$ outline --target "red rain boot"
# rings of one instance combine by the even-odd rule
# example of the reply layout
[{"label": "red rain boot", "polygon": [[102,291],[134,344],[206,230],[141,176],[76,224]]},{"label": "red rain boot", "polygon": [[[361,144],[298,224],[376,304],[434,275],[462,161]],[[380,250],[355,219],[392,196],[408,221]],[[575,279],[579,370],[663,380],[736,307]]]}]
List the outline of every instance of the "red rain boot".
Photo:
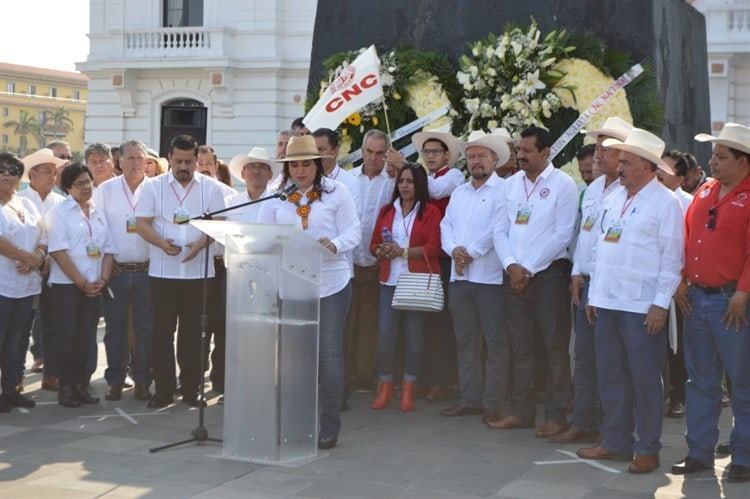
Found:
[{"label": "red rain boot", "polygon": [[415,407],[415,386],[414,382],[404,381],[402,385],[401,410],[406,412],[413,411]]},{"label": "red rain boot", "polygon": [[391,399],[393,394],[393,381],[383,381],[378,384],[377,393],[375,398],[373,401],[371,406],[373,410],[379,410],[387,408],[390,404]]}]

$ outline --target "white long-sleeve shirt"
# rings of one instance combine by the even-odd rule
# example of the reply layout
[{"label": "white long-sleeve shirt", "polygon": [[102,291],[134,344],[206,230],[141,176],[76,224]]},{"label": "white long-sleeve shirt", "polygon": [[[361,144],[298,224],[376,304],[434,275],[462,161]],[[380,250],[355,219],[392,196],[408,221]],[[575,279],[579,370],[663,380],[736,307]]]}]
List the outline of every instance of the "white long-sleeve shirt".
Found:
[{"label": "white long-sleeve shirt", "polygon": [[104,211],[116,251],[114,255],[114,260],[119,263],[139,263],[149,261],[149,245],[135,230],[135,215],[146,180],[144,180],[132,193],[123,176],[118,176],[103,182],[93,193],[92,200],[96,206]]},{"label": "white long-sleeve shirt", "polygon": [[358,183],[360,196],[356,202],[357,213],[360,219],[361,239],[360,243],[353,251],[354,265],[368,267],[377,265],[378,261],[370,252],[370,244],[380,208],[391,201],[394,190],[394,180],[387,175],[384,167],[380,173],[371,179],[362,172],[362,165],[349,171],[349,175]]},{"label": "white long-sleeve shirt", "polygon": [[[428,191],[430,199],[438,200],[449,196],[461,185],[466,181],[465,177],[462,171],[457,168],[453,168],[447,165],[437,171],[428,175]],[[436,174],[444,169],[448,169],[447,173],[439,177],[435,177]]]},{"label": "white long-sleeve shirt", "polygon": [[598,233],[596,223],[601,211],[601,206],[604,200],[621,185],[618,177],[605,188],[606,178],[604,174],[593,181],[585,190],[581,204],[581,214],[580,227],[573,259],[572,275],[590,276],[593,263],[593,247],[596,243]]},{"label": "white long-sleeve shirt", "polygon": [[650,306],[655,305],[668,310],[673,295],[681,279],[680,274],[684,259],[683,218],[679,201],[673,193],[655,178],[629,199],[625,188],[621,187],[605,199],[602,213],[596,223],[597,239],[589,293],[589,303],[594,307],[638,313],[647,313]]},{"label": "white long-sleeve shirt", "polygon": [[539,175],[535,182],[531,182],[523,171],[519,171],[505,182],[505,205],[499,207],[494,225],[494,238],[495,248],[505,269],[516,262],[533,274],[545,270],[553,261],[568,257],[567,249],[573,237],[578,213],[578,190],[574,180],[569,176],[549,164]]},{"label": "white long-sleeve shirt", "polygon": [[[337,248],[336,255],[323,259],[321,270],[320,298],[327,297],[343,289],[352,277],[352,271],[345,252],[350,251],[360,243],[361,236],[359,219],[356,212],[356,208],[348,189],[340,183],[325,176],[322,180],[323,193],[321,198],[309,204],[310,210],[307,233],[316,240],[327,236]],[[302,221],[295,204],[288,200],[273,199],[263,203],[258,219],[258,223],[289,224],[302,230]],[[300,205],[308,204],[306,195]]]},{"label": "white long-sleeve shirt", "polygon": [[457,188],[452,194],[444,216],[440,224],[442,249],[450,256],[457,246],[463,246],[474,260],[464,268],[462,277],[455,272],[455,265],[451,266],[451,282],[461,280],[484,284],[503,284],[503,268],[498,256],[494,249],[492,221],[498,208],[498,203],[503,202],[504,180],[494,174],[482,185],[477,190],[470,181]]}]

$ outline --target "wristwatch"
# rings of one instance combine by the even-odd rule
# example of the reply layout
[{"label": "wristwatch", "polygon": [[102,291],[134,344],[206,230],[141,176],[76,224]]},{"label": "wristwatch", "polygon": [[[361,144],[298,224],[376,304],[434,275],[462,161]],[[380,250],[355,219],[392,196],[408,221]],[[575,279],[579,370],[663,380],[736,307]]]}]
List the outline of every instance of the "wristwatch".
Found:
[{"label": "wristwatch", "polygon": [[407,259],[409,258],[408,253],[408,249],[406,246],[402,251],[402,258]]}]

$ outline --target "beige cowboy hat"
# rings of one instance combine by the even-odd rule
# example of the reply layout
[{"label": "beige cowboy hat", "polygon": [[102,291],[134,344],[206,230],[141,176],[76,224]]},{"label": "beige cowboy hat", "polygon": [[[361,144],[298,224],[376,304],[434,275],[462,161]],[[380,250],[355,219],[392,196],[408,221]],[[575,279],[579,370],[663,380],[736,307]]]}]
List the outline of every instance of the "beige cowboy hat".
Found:
[{"label": "beige cowboy hat", "polygon": [[276,176],[281,171],[281,167],[279,163],[271,159],[266,149],[262,147],[254,147],[248,154],[239,154],[234,156],[229,163],[228,167],[232,175],[239,179],[242,179],[242,171],[245,164],[252,163],[262,163],[267,164],[271,168],[272,176]]},{"label": "beige cowboy hat", "polygon": [[448,161],[448,166],[453,167],[459,159],[461,153],[461,149],[458,142],[455,137],[448,133],[444,132],[418,132],[412,136],[411,140],[418,153],[423,149],[424,143],[430,140],[438,140],[444,143],[447,147],[450,154]]},{"label": "beige cowboy hat", "polygon": [[602,144],[604,147],[616,149],[628,152],[655,164],[660,169],[672,175],[675,175],[673,168],[664,162],[661,158],[665,148],[665,143],[657,136],[645,130],[638,128],[633,128],[628,134],[624,141],[612,138],[606,139]]},{"label": "beige cowboy hat", "polygon": [[22,182],[29,182],[29,177],[28,173],[31,168],[43,164],[53,164],[56,168],[65,164],[69,161],[67,160],[57,158],[49,148],[43,148],[21,159],[24,165],[24,170],[22,178]]},{"label": "beige cowboy hat", "polygon": [[604,123],[600,129],[584,130],[581,132],[595,139],[602,135],[615,138],[621,141],[625,140],[629,133],[633,129],[633,125],[618,117],[609,117]]},{"label": "beige cowboy hat", "polygon": [[492,130],[490,135],[494,136],[498,136],[502,138],[509,144],[515,145],[517,141],[511,136],[507,129],[503,127],[499,127]]},{"label": "beige cowboy hat", "polygon": [[712,142],[750,154],[750,127],[735,123],[729,123],[725,124],[717,138],[709,134],[703,133],[698,134],[694,137],[696,141],[703,142]]},{"label": "beige cowboy hat", "polygon": [[321,158],[330,158],[333,156],[321,155],[319,154],[315,139],[312,135],[303,135],[305,136],[291,137],[288,143],[286,151],[286,157],[275,160],[278,162],[282,163],[284,162],[309,160]]},{"label": "beige cowboy hat", "polygon": [[510,157],[510,151],[507,140],[504,136],[499,133],[494,133],[488,134],[480,130],[476,130],[471,132],[467,140],[461,143],[461,147],[465,155],[467,148],[477,146],[488,148],[497,155],[497,161],[496,166],[501,166],[505,164]]}]

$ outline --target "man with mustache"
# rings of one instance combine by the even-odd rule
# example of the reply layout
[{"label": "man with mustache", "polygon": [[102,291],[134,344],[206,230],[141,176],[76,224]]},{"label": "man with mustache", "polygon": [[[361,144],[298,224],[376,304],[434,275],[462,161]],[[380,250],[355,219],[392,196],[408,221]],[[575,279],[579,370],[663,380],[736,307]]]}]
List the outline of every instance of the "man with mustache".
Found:
[{"label": "man with mustache", "polygon": [[[156,390],[148,403],[148,408],[162,408],[172,403],[175,387],[174,331],[179,318],[177,341],[183,402],[195,407],[206,403],[199,398],[199,385],[202,379],[200,368],[201,320],[205,251],[209,251],[209,262],[213,262],[213,250],[208,244],[207,236],[189,224],[184,222],[203,213],[224,209],[224,199],[218,181],[203,175],[196,175],[198,144],[192,136],[178,135],[171,140],[168,156],[171,170],[148,181],[144,186],[136,212],[136,225],[138,233],[149,243],[149,267],[154,315],[153,372]],[[214,277],[214,266],[209,264],[208,278]]]}]

